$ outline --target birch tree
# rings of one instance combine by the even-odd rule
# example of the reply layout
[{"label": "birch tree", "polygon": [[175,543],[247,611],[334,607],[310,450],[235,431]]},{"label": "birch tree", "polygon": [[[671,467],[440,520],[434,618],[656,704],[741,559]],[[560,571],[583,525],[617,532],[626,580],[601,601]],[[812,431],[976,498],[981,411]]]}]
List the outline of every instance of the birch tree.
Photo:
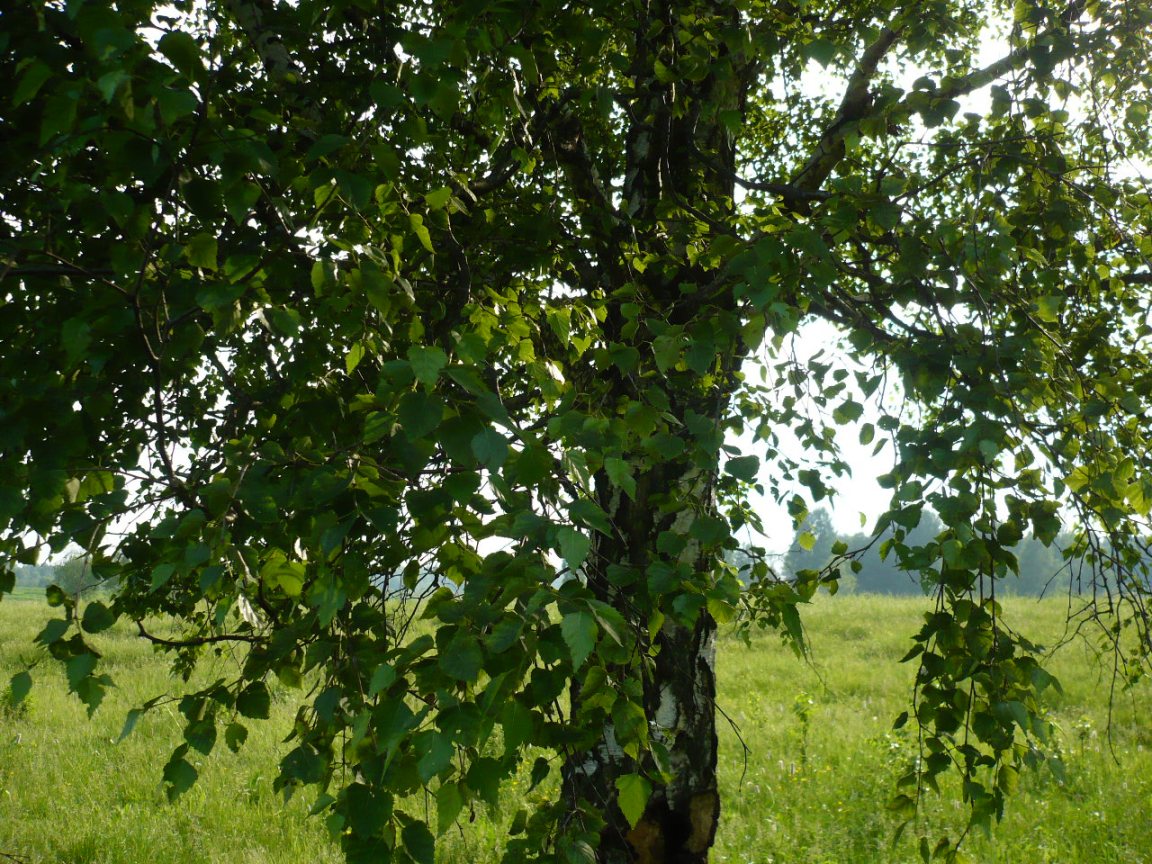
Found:
[{"label": "birch tree", "polygon": [[[853,435],[891,453],[890,507],[877,526],[889,555],[933,586],[935,609],[909,643],[919,670],[909,723],[919,724],[925,750],[897,793],[905,809],[944,772],[958,772],[974,824],[996,819],[1018,771],[1044,749],[1046,676],[1033,645],[1003,618],[996,587],[1018,570],[1013,548],[1026,533],[1051,544],[1065,518],[1080,527],[1075,553],[1101,577],[1100,611],[1125,673],[1144,663],[1150,395],[1149,6],[1140,2],[561,0],[63,1],[18,3],[0,18],[0,146],[0,593],[12,590],[14,566],[78,544],[115,593],[77,612],[62,592],[38,641],[66,667],[69,686],[95,711],[108,685],[92,636],[125,620],[187,672],[206,654],[235,652],[239,672],[183,696],[185,740],[162,769],[171,796],[192,786],[201,754],[243,746],[248,724],[268,714],[270,678],[304,689],[277,788],[308,787],[350,861],[433,862],[435,836],[521,771],[559,790],[555,802],[513,821],[507,860],[704,863],[718,827],[715,651],[721,625],[769,626],[802,641],[798,610],[834,572],[785,579],[759,563],[746,590],[724,556],[753,537],[784,538],[850,477],[836,435]],[[814,319],[836,325],[842,348],[819,356],[796,348]],[[904,542],[928,507],[942,520],[931,543]],[[757,501],[784,503],[794,524],[762,524]],[[155,631],[161,613],[179,622],[179,634]]]}]

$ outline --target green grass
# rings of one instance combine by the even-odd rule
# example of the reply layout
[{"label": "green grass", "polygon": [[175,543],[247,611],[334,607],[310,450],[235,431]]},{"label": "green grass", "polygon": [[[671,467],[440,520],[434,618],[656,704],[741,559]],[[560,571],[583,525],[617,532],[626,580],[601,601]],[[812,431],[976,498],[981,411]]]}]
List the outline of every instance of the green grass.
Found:
[{"label": "green grass", "polygon": [[[907,707],[915,663],[899,665],[926,601],[860,596],[821,600],[804,616],[814,645],[813,667],[800,663],[769,634],[749,648],[730,642],[720,656],[720,700],[751,749],[745,773],[733,731],[722,737],[722,769],[727,809],[714,860],[725,862],[900,862],[917,860],[913,839],[915,824],[895,848],[891,842],[899,820],[883,806],[916,749],[914,730],[891,731],[893,718]],[[1062,680],[1065,695],[1052,705],[1065,767],[1063,783],[1046,770],[1025,775],[993,837],[970,836],[965,848],[976,861],[987,862],[1145,862],[1152,858],[1152,720],[1152,696],[1146,687],[1114,699],[1110,739],[1108,701],[1110,670],[1081,642],[1058,651],[1048,667]],[[1009,620],[1045,644],[1056,644],[1062,636],[1065,606],[1059,602],[1018,599],[1006,603]],[[965,815],[955,794],[927,799],[921,829],[934,837],[961,831]]]},{"label": "green grass", "polygon": [[[921,827],[933,837],[959,831],[965,815],[955,795],[927,799],[922,826],[913,825],[895,846],[896,817],[884,808],[896,777],[916,751],[913,731],[891,732],[892,719],[907,706],[914,664],[898,665],[927,601],[852,596],[821,599],[805,615],[814,648],[812,664],[801,663],[771,632],[758,636],[749,647],[732,638],[722,642],[720,658],[720,706],[732,724],[722,721],[721,776],[725,810],[713,860],[735,864],[862,864],[917,861],[914,838]],[[271,786],[295,708],[292,691],[277,688],[271,721],[251,724],[249,743],[236,755],[220,745],[210,758],[199,760],[199,784],[174,804],[167,803],[160,782],[162,766],[180,738],[181,718],[173,704],[144,716],[131,736],[117,744],[125,710],[176,686],[162,657],[119,626],[98,643],[118,685],[90,723],[50,662],[42,662],[26,708],[13,712],[0,706],[0,850],[28,863],[124,864],[151,861],[244,864],[340,860],[320,821],[307,817],[308,795],[284,803]],[[1049,667],[1061,678],[1065,693],[1052,707],[1066,770],[1062,781],[1046,771],[1026,775],[992,839],[972,836],[966,850],[980,862],[1145,862],[1152,859],[1152,698],[1146,687],[1115,697],[1109,729],[1109,670],[1084,643],[1074,643],[1056,654]],[[445,864],[481,864],[497,860],[504,824],[524,801],[522,784],[506,791],[502,813],[485,813],[446,837],[440,853]],[[36,592],[0,602],[0,690],[25,661],[39,656],[31,642],[47,611]],[[1010,600],[1007,610],[1018,628],[1039,640],[1054,645],[1063,631],[1063,603]],[[236,661],[225,654],[205,676],[226,674]],[[734,726],[749,748],[746,761]]]}]

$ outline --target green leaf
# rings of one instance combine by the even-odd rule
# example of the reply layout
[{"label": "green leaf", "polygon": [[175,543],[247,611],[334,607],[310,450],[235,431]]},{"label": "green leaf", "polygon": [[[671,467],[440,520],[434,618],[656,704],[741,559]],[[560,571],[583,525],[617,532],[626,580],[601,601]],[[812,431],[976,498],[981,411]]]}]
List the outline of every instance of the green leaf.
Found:
[{"label": "green leaf", "polygon": [[728,458],[724,469],[727,473],[745,482],[753,482],[758,475],[760,463],[759,457],[752,455]]},{"label": "green leaf", "polygon": [[200,76],[203,70],[199,47],[193,37],[186,32],[179,30],[175,30],[167,33],[161,38],[157,46],[161,54],[165,56],[178,71],[194,81]]},{"label": "green leaf", "polygon": [[1064,296],[1056,296],[1050,295],[1038,298],[1035,303],[1036,313],[1036,317],[1041,321],[1048,323],[1054,323],[1059,321],[1060,317],[1060,313],[1065,301]]},{"label": "green leaf", "polygon": [[53,94],[43,101],[43,112],[38,141],[41,146],[46,145],[57,137],[70,134],[75,124],[78,105],[78,100],[70,98],[68,94]]},{"label": "green leaf", "polygon": [[655,361],[660,372],[665,373],[677,366],[681,359],[683,347],[683,334],[677,331],[662,334],[654,339],[652,345]]},{"label": "green leaf", "polygon": [[837,46],[833,43],[823,38],[817,38],[809,42],[802,47],[804,55],[817,62],[823,67],[827,68],[835,59],[838,52]]},{"label": "green leaf", "polygon": [[646,449],[666,460],[671,460],[683,454],[686,448],[686,443],[682,437],[669,433],[660,433],[647,439],[643,444]]},{"label": "green leaf", "polygon": [[591,546],[591,540],[587,535],[569,526],[561,526],[557,532],[557,542],[561,556],[570,570],[575,573],[581,567],[588,556]]},{"label": "green leaf", "polygon": [[351,375],[361,362],[365,354],[365,346],[360,342],[355,342],[349,350],[345,358],[345,365],[347,374]]},{"label": "green leaf", "polygon": [[426,783],[439,775],[450,767],[455,750],[452,741],[447,735],[431,730],[420,733],[414,741],[418,746],[418,750],[421,754],[417,767],[421,780]]},{"label": "green leaf", "polygon": [[439,665],[444,672],[454,679],[470,683],[477,681],[483,662],[483,653],[480,645],[476,638],[460,630],[439,655]]},{"label": "green leaf", "polygon": [[26,67],[11,95],[11,103],[14,108],[33,99],[44,84],[53,77],[53,70],[48,66],[39,60],[35,60]]},{"label": "green leaf", "polygon": [[442,370],[446,367],[448,360],[446,353],[440,348],[434,346],[428,347],[414,346],[408,350],[407,356],[416,379],[428,387],[435,385]]},{"label": "green leaf", "polygon": [[506,750],[513,751],[519,749],[522,745],[531,741],[535,728],[532,712],[518,701],[510,700],[505,706],[501,713],[500,720],[504,733],[504,742]]},{"label": "green leaf", "polygon": [[[91,328],[89,324],[80,319],[73,318],[64,322],[61,329],[61,342],[65,350],[70,368],[77,365],[86,357],[91,341]],[[70,497],[75,501],[75,494]]]},{"label": "green leaf", "polygon": [[102,702],[111,681],[107,676],[88,675],[77,679],[73,689],[77,696],[87,709],[87,717],[91,718]]},{"label": "green leaf", "polygon": [[389,688],[395,681],[397,677],[395,669],[393,666],[387,663],[382,663],[374,670],[370,683],[368,693],[369,698],[374,698],[380,693]]},{"label": "green leaf", "polygon": [[839,425],[858,420],[863,415],[863,406],[859,403],[851,399],[847,399],[834,409],[833,414],[834,421]]},{"label": "green leaf", "polygon": [[607,514],[599,505],[587,498],[580,498],[573,501],[569,506],[569,514],[574,521],[587,526],[606,536],[612,536],[613,529]]},{"label": "green leaf", "polygon": [[348,786],[343,795],[347,825],[355,836],[370,837],[377,835],[392,816],[393,804],[391,794],[371,788],[363,783],[355,782]]},{"label": "green leaf", "polygon": [[57,584],[50,584],[45,590],[46,602],[48,606],[54,608],[71,605],[71,599],[67,593]]},{"label": "green leaf", "polygon": [[435,864],[435,840],[427,825],[422,821],[416,820],[407,824],[401,831],[401,838],[405,849],[416,864]]},{"label": "green leaf", "polygon": [[106,103],[111,103],[117,92],[121,84],[130,80],[131,77],[127,70],[121,69],[114,69],[103,75],[95,82],[97,89]]},{"label": "green leaf", "polygon": [[452,191],[450,187],[445,186],[438,189],[425,195],[425,202],[427,207],[431,210],[437,210],[442,209],[448,204],[451,199]]},{"label": "green leaf", "polygon": [[467,785],[478,795],[480,799],[493,808],[498,808],[500,804],[500,782],[503,775],[500,762],[494,758],[485,756],[475,759],[466,776]]},{"label": "green leaf", "polygon": [[35,641],[42,645],[49,646],[61,640],[70,628],[70,622],[64,619],[53,619],[48,621],[36,638]]},{"label": "green leaf", "polygon": [[225,730],[225,742],[230,751],[237,753],[247,740],[248,736],[248,731],[246,727],[240,723],[235,721],[228,724]]},{"label": "green leaf", "polygon": [[278,681],[285,686],[294,689],[301,689],[304,683],[302,674],[300,670],[297,666],[290,664],[281,664],[276,667],[275,671]]},{"label": "green leaf", "polygon": [[428,228],[424,224],[423,217],[419,214],[410,214],[409,218],[411,230],[417,237],[424,248],[430,253],[435,251]]},{"label": "green leaf", "polygon": [[303,744],[290,751],[281,761],[280,769],[283,779],[288,781],[308,784],[321,782],[325,776],[326,764],[324,757],[311,746]]},{"label": "green leaf", "polygon": [[625,817],[631,827],[635,828],[643,816],[652,791],[650,781],[638,774],[626,774],[617,778],[615,784],[618,794],[617,802],[621,812]]},{"label": "green leaf", "polygon": [[211,271],[218,270],[218,243],[216,237],[205,233],[195,235],[189,240],[184,249],[184,254],[190,265]]},{"label": "green leaf", "polygon": [[458,784],[453,782],[444,782],[436,792],[437,813],[437,833],[440,837],[447,832],[455,823],[464,805],[464,797]]},{"label": "green leaf", "polygon": [[561,844],[563,860],[567,864],[596,864],[597,860],[596,851],[588,841],[578,838],[564,838]]},{"label": "green leaf", "polygon": [[164,123],[171,125],[176,123],[181,119],[195,113],[200,104],[194,94],[186,90],[165,89],[158,94],[157,99],[161,118]]},{"label": "green leaf", "polygon": [[287,560],[282,553],[277,552],[273,554],[260,570],[260,574],[266,587],[272,589],[278,589],[286,596],[292,598],[300,596],[306,576],[306,569],[303,562]]},{"label": "green leaf", "polygon": [[497,654],[505,651],[517,644],[523,632],[525,622],[516,616],[509,616],[502,619],[492,627],[491,631],[485,640],[485,644],[490,653]]},{"label": "green leaf", "polygon": [[119,743],[126,739],[134,730],[140,717],[145,713],[145,709],[139,708],[133,708],[128,711],[120,733],[116,743]]},{"label": "green leaf", "polygon": [[224,200],[227,211],[235,223],[239,225],[243,224],[262,194],[261,187],[252,181],[243,180],[229,185],[224,190]]},{"label": "green leaf", "polygon": [[439,397],[422,390],[406,393],[397,410],[397,418],[409,440],[415,441],[425,437],[439,426],[444,412],[444,403]]},{"label": "green leaf", "polygon": [[612,483],[621,488],[630,499],[635,500],[637,487],[631,464],[626,460],[616,457],[606,457],[604,461],[605,470]]},{"label": "green leaf", "polygon": [[184,737],[190,747],[204,755],[209,755],[214,747],[217,737],[217,730],[215,720],[212,716],[189,724],[184,733]]},{"label": "green leaf", "polygon": [[574,669],[579,669],[594,649],[599,630],[595,617],[587,612],[580,611],[564,615],[561,621],[561,632],[572,657]]},{"label": "green leaf", "polygon": [[549,775],[551,768],[548,760],[543,757],[537,757],[533,765],[530,776],[530,780],[529,791],[536,788]]},{"label": "green leaf", "polygon": [[868,218],[882,229],[889,230],[900,224],[902,216],[901,208],[891,202],[883,201],[871,206],[868,211]]},{"label": "green leaf", "polygon": [[396,290],[396,284],[392,279],[368,261],[359,270],[361,284],[369,301],[385,320],[394,312],[394,298],[399,294]]},{"label": "green leaf", "polygon": [[534,487],[546,478],[550,476],[556,463],[552,454],[546,447],[535,444],[529,444],[514,458],[514,471],[505,470],[505,478],[527,487]]},{"label": "green leaf", "polygon": [[494,470],[503,465],[508,456],[509,448],[507,441],[501,434],[491,427],[487,427],[471,439],[471,445],[472,451],[482,466]]},{"label": "green leaf", "polygon": [[98,633],[108,629],[115,623],[117,617],[109,608],[99,601],[91,601],[85,608],[82,619],[82,628],[89,633]]},{"label": "green leaf", "polygon": [[334,278],[334,265],[330,262],[322,260],[316,260],[313,264],[310,271],[310,283],[314,291],[318,296],[323,294],[325,289],[330,286]]},{"label": "green leaf", "polygon": [[546,319],[549,326],[560,341],[562,345],[567,346],[571,339],[571,309],[567,308],[559,309],[548,309],[546,313]]},{"label": "green leaf", "polygon": [[255,681],[248,684],[237,696],[236,707],[241,715],[255,719],[268,719],[270,712],[271,697],[266,685],[263,681]]},{"label": "green leaf", "polygon": [[89,650],[85,650],[69,659],[65,664],[66,676],[68,680],[70,689],[78,692],[83,681],[91,676],[97,664],[97,655]]}]

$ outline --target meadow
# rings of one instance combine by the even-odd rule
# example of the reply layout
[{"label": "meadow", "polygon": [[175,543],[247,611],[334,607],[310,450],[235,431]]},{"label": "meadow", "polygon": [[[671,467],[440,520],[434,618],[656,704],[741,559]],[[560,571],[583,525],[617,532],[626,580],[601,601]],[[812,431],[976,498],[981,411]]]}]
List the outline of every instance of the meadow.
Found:
[{"label": "meadow", "polygon": [[[885,808],[897,778],[917,751],[913,729],[892,732],[893,718],[908,706],[914,664],[898,664],[929,601],[860,595],[822,598],[805,611],[814,654],[809,662],[799,661],[774,633],[755,634],[749,646],[729,635],[720,646],[722,825],[712,860],[729,864],[877,864],[918,861],[916,834],[956,834],[965,819],[957,794],[926,797],[919,819],[894,843],[899,818]],[[284,802],[271,785],[300,692],[276,687],[271,720],[252,724],[248,744],[235,755],[222,746],[198,763],[200,782],[176,803],[168,804],[160,782],[162,766],[180,738],[181,718],[173,703],[143,716],[132,735],[117,743],[127,709],[177,686],[165,661],[121,625],[99,639],[108,670],[119,684],[90,722],[49,661],[36,667],[37,682],[25,704],[14,710],[0,698],[0,861],[40,864],[132,864],[159,861],[175,864],[293,864],[341,860],[321,821],[307,817],[308,795]],[[1065,645],[1048,662],[1065,690],[1050,706],[1058,727],[1062,776],[1045,769],[1024,775],[1002,822],[989,837],[971,835],[965,849],[974,862],[1142,864],[1152,859],[1152,693],[1147,684],[1112,695],[1111,665],[1090,639]],[[506,825],[515,811],[546,791],[515,784],[504,792],[500,811],[484,811],[443,838],[440,859],[445,864],[497,862]],[[32,641],[47,612],[39,592],[21,591],[0,603],[0,688],[38,652]],[[1005,604],[1017,629],[1048,645],[1061,641],[1067,601],[1020,599]]]}]

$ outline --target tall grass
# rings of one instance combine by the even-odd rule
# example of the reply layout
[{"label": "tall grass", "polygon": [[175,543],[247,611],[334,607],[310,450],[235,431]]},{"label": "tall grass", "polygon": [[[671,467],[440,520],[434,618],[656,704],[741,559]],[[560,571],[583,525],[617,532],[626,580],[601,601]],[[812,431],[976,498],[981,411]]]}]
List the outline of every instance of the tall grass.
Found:
[{"label": "tall grass", "polygon": [[[954,794],[926,800],[920,822],[892,843],[899,819],[885,808],[896,778],[917,751],[913,730],[891,731],[892,719],[907,706],[915,664],[899,665],[928,601],[854,596],[820,599],[805,615],[814,651],[810,663],[799,662],[773,633],[759,634],[750,645],[726,637],[720,652],[721,776],[724,812],[713,860],[738,864],[862,864],[918,861],[914,837],[920,832],[957,834],[965,815]],[[99,645],[118,684],[91,722],[48,660],[37,666],[37,682],[25,707],[13,711],[0,700],[0,850],[28,863],[124,864],[146,862],[255,864],[339,861],[338,852],[319,820],[307,817],[307,795],[285,802],[271,788],[300,692],[277,687],[271,720],[251,725],[249,743],[236,755],[222,746],[198,764],[201,779],[189,794],[169,805],[161,787],[161,767],[180,739],[182,719],[173,703],[145,715],[132,735],[117,744],[126,709],[174,688],[165,661],[124,627],[103,634]],[[1110,665],[1089,644],[1071,643],[1051,658],[1050,667],[1062,680],[1065,694],[1052,704],[1064,770],[1062,778],[1044,770],[1024,777],[1003,822],[990,837],[971,836],[967,852],[981,862],[1146,862],[1152,859],[1152,696],[1146,688],[1115,694],[1109,715]],[[507,821],[530,797],[521,783],[506,790],[499,812],[482,812],[443,839],[440,858],[446,864],[478,864],[498,860]],[[0,602],[0,690],[25,661],[39,657],[32,641],[47,611],[39,600],[25,596]],[[1007,612],[1018,628],[1039,641],[1055,644],[1062,635],[1065,609],[1060,602],[1010,600]],[[223,654],[204,675],[226,674],[236,661]]]},{"label": "tall grass", "polygon": [[[768,634],[748,647],[731,642],[721,654],[720,699],[751,750],[745,767],[731,727],[721,744],[726,810],[714,860],[729,862],[901,862],[918,860],[913,837],[918,833],[958,835],[966,819],[956,790],[924,800],[923,816],[895,846],[892,839],[901,819],[884,808],[897,780],[917,751],[914,729],[892,732],[893,718],[908,705],[916,663],[899,664],[926,604],[925,600],[859,596],[821,599],[805,615],[814,650],[812,665],[801,664]],[[1025,776],[1002,821],[990,837],[970,836],[965,848],[974,860],[985,862],[1142,862],[1152,861],[1152,696],[1146,688],[1114,694],[1110,715],[1111,665],[1090,643],[1072,642],[1050,658],[1049,667],[1061,680],[1065,694],[1050,705],[1061,734],[1058,743],[1063,778],[1046,769]],[[1056,645],[1065,633],[1065,604],[1020,598],[1006,603],[1007,618],[1020,630],[1045,644]]]}]

